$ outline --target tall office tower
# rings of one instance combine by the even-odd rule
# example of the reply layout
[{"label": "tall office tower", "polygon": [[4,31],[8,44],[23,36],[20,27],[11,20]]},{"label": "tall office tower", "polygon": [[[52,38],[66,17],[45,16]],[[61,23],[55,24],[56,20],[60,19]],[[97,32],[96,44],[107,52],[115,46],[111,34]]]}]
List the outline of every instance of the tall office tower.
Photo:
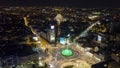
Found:
[{"label": "tall office tower", "polygon": [[55,25],[50,25],[49,29],[48,27],[47,30],[47,40],[51,43],[55,43],[56,41],[56,36]]},{"label": "tall office tower", "polygon": [[55,26],[54,25],[50,25],[50,42],[55,42]]},{"label": "tall office tower", "polygon": [[[56,43],[56,39],[57,31],[57,26],[56,21],[46,21],[45,25],[44,23],[44,29],[43,27],[40,33],[40,36],[46,40],[50,43],[54,43],[52,44]],[[46,28],[46,26],[47,26],[47,27]]]},{"label": "tall office tower", "polygon": [[55,43],[56,41],[57,29],[56,21],[51,21],[50,23],[49,21],[47,25],[49,25],[46,30],[47,32],[47,38],[46,39],[51,43]]}]

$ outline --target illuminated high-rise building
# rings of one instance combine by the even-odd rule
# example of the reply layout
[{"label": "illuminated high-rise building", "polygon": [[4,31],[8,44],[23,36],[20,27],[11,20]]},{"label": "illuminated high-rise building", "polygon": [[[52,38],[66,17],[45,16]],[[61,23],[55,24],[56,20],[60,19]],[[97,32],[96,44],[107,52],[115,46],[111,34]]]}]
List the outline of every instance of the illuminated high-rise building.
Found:
[{"label": "illuminated high-rise building", "polygon": [[46,26],[47,26],[49,27],[44,27],[44,30],[41,31],[41,36],[49,42],[51,43],[55,43],[56,41],[57,30],[56,21],[50,21],[52,22],[48,21],[50,22],[46,22]]},{"label": "illuminated high-rise building", "polygon": [[56,42],[55,41],[55,35],[56,37],[55,32],[55,25],[50,25],[50,29],[49,27],[47,33],[48,31],[47,35],[48,33],[47,37],[48,35],[48,40],[52,43]]}]

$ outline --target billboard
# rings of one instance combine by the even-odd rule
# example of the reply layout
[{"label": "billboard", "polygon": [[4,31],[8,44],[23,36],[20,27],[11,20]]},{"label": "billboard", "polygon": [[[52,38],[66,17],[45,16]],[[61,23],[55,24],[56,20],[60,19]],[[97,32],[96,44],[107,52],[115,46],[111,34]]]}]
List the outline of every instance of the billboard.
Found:
[{"label": "billboard", "polygon": [[66,42],[65,38],[61,37],[60,38],[60,43],[62,44],[66,44]]}]

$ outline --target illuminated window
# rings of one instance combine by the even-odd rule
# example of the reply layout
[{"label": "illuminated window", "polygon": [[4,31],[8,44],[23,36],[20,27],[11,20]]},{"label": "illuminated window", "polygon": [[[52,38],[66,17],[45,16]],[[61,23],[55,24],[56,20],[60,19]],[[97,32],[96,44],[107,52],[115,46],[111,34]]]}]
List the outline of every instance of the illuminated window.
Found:
[{"label": "illuminated window", "polygon": [[102,38],[99,34],[98,36],[98,41],[101,41],[102,39]]},{"label": "illuminated window", "polygon": [[54,29],[54,26],[52,24],[51,29]]}]

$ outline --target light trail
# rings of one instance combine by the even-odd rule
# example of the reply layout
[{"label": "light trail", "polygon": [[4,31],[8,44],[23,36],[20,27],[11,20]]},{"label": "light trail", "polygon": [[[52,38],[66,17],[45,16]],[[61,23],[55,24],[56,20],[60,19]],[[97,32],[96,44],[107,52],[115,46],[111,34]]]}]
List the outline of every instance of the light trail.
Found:
[{"label": "light trail", "polygon": [[81,37],[86,37],[88,33],[89,30],[93,28],[91,27],[93,27],[98,24],[100,24],[100,21],[98,21],[94,23],[87,28],[81,33],[80,34],[80,35],[76,37],[74,41],[75,41]]}]

